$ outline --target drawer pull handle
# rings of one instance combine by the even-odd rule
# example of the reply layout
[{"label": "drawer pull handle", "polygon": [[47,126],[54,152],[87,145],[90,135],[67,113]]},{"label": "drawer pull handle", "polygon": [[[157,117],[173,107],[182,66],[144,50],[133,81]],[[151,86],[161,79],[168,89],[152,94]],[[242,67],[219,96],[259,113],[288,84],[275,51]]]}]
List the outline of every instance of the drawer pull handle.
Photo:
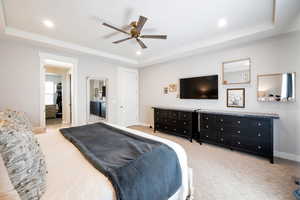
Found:
[{"label": "drawer pull handle", "polygon": [[221,137],[221,141],[224,141],[223,137],[222,139]]},{"label": "drawer pull handle", "polygon": [[208,128],[208,125],[206,125],[206,128]]},{"label": "drawer pull handle", "polygon": [[184,122],[184,126],[185,125],[188,123]]},{"label": "drawer pull handle", "polygon": [[208,120],[208,117],[204,118],[207,120]]},{"label": "drawer pull handle", "polygon": [[223,122],[223,119],[220,119],[221,122]]},{"label": "drawer pull handle", "polygon": [[242,121],[237,121],[238,124],[242,123],[240,122]]},{"label": "drawer pull handle", "polygon": [[263,147],[259,146],[258,145],[258,149],[261,149]]},{"label": "drawer pull handle", "polygon": [[222,128],[219,130],[224,131],[224,129]]},{"label": "drawer pull handle", "polygon": [[240,132],[242,131],[237,131],[238,134],[242,133]]},{"label": "drawer pull handle", "polygon": [[262,134],[258,133],[258,137],[261,137],[261,135]]},{"label": "drawer pull handle", "polygon": [[237,143],[240,145],[242,143],[238,141]]},{"label": "drawer pull handle", "polygon": [[184,132],[185,133],[186,133],[185,129]]},{"label": "drawer pull handle", "polygon": [[206,139],[207,138],[210,136],[206,135]]},{"label": "drawer pull handle", "polygon": [[172,129],[175,131],[177,131],[177,129]]}]

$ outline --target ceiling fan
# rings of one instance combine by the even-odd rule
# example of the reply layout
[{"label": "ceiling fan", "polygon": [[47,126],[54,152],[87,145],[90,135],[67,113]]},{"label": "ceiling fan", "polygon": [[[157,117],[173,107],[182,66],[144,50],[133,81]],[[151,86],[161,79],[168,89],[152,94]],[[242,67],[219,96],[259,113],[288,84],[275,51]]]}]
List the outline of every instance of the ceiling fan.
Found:
[{"label": "ceiling fan", "polygon": [[147,20],[147,18],[143,16],[140,16],[138,22],[135,21],[130,23],[130,32],[128,32],[122,29],[108,24],[104,22],[104,23],[101,24],[103,25],[123,33],[129,35],[127,38],[112,42],[115,44],[117,44],[131,39],[135,39],[138,43],[143,49],[147,48],[147,47],[141,39],[141,38],[156,39],[167,39],[167,35],[141,35],[141,32]]}]

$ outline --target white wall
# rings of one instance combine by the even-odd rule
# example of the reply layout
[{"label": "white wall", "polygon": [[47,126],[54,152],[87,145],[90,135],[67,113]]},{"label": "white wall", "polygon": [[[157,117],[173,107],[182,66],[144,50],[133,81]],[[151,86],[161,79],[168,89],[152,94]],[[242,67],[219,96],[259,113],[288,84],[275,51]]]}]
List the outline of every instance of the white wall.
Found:
[{"label": "white wall", "polygon": [[40,85],[39,87],[40,63],[39,52],[42,52],[65,56],[73,57],[79,59],[78,70],[78,113],[79,123],[84,123],[86,116],[86,77],[89,76],[108,77],[108,93],[109,97],[108,118],[109,121],[115,123],[117,122],[117,89],[117,66],[115,65],[106,63],[100,58],[93,56],[71,53],[67,53],[60,50],[40,47],[19,41],[5,40],[0,39],[0,110],[7,108],[9,108],[26,112],[29,116],[34,126],[39,126],[40,114],[39,108],[40,102]]},{"label": "white wall", "polygon": [[[296,81],[297,94],[297,102],[293,103],[275,103],[257,102],[256,90],[257,86],[256,78],[257,74],[263,74],[283,72],[296,72],[300,75],[300,32],[296,32],[285,35],[256,42],[205,54],[194,56],[163,64],[154,65],[140,70],[140,122],[148,124],[153,122],[153,114],[150,107],[154,105],[177,106],[194,107],[206,109],[233,110],[260,112],[269,112],[278,113],[281,119],[275,121],[275,150],[279,152],[286,157],[290,157],[293,159],[300,159],[300,82],[299,77]],[[171,83],[178,83],[178,78],[206,75],[211,74],[219,74],[219,100],[181,100],[176,98],[177,94],[173,93],[166,95],[163,94],[163,87],[167,86]],[[251,71],[251,85],[239,85],[225,86],[221,85],[221,70],[222,62],[237,59],[250,57],[252,62]],[[238,87],[246,87],[246,109],[234,109],[226,107],[226,88],[235,88]]]}]

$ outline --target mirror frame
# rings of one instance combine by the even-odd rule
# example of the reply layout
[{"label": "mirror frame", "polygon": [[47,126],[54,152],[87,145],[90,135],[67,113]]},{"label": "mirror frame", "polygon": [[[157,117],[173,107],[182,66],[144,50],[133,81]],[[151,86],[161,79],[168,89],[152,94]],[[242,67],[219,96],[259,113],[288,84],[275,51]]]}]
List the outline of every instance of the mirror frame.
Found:
[{"label": "mirror frame", "polygon": [[86,79],[86,123],[96,123],[94,122],[89,121],[90,113],[90,103],[89,105],[90,97],[90,80],[105,80],[106,86],[106,118],[105,116],[104,121],[108,121],[109,105],[109,100],[108,87],[109,79],[105,77],[101,77],[87,76]]},{"label": "mirror frame", "polygon": [[[224,85],[228,85],[243,84],[250,84],[251,82],[251,58],[249,57],[247,58],[239,59],[228,61],[223,62],[222,65],[222,84]],[[226,64],[231,63],[243,61],[246,61],[244,60],[249,60],[249,81],[234,83],[229,83],[231,82],[225,83],[225,72],[224,72],[225,70],[224,69]]]},{"label": "mirror frame", "polygon": [[[260,101],[259,98],[259,78],[262,77],[273,76],[277,76],[281,75],[285,73],[294,73],[295,75],[295,82],[296,80],[296,72],[284,72],[280,73],[266,74],[257,74],[257,87],[256,85],[257,89],[256,87],[257,93],[257,102],[285,102],[283,101]],[[295,102],[296,100],[296,81],[295,84],[295,99],[294,99],[291,101],[286,101],[289,102]]]}]

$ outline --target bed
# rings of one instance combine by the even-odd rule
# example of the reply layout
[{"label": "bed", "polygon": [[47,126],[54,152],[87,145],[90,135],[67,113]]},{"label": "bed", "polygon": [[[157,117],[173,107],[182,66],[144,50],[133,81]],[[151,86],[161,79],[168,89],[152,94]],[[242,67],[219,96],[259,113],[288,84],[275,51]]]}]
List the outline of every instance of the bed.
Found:
[{"label": "bed", "polygon": [[[106,176],[105,176],[93,167],[85,158],[78,149],[58,132],[42,134],[37,136],[46,158],[48,172],[47,179],[47,188],[46,192],[43,196],[42,200],[116,200],[116,195],[113,186]],[[142,132],[122,127],[116,125],[108,124],[111,126],[131,133],[137,135],[163,143],[172,148],[176,153],[181,167],[182,175],[182,182],[181,186],[178,190],[169,200],[186,200],[190,193],[189,178],[189,170],[187,164],[187,157],[183,148],[177,144],[168,140],[147,134]]]}]

